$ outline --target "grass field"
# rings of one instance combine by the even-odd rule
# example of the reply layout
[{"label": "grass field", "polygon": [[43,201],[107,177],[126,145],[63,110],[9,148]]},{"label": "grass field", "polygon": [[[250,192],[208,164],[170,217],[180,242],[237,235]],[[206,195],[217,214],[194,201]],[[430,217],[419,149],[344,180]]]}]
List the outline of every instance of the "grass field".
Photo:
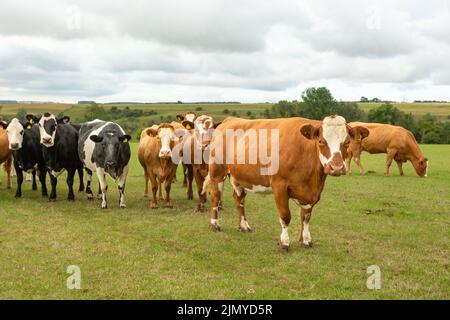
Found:
[{"label": "grass field", "polygon": [[[117,189],[111,181],[109,191],[110,209],[101,210],[99,201],[88,202],[83,194],[78,194],[75,203],[67,203],[65,180],[60,176],[57,202],[50,203],[37,192],[33,192],[29,183],[25,185],[22,199],[14,199],[13,191],[5,189],[4,172],[1,173],[0,202],[0,298],[88,299],[203,299],[315,299],[450,299],[450,196],[450,145],[423,145],[422,149],[430,161],[429,178],[417,178],[410,164],[405,166],[406,176],[401,178],[393,165],[391,177],[383,177],[384,155],[363,155],[363,163],[370,172],[367,176],[351,175],[337,178],[329,177],[321,200],[313,212],[310,229],[315,246],[311,249],[301,248],[295,240],[299,232],[299,208],[292,202],[293,219],[290,230],[292,249],[288,254],[277,251],[276,243],[281,231],[272,196],[248,195],[247,200],[247,217],[255,232],[248,234],[239,232],[231,195],[231,186],[226,182],[225,209],[221,216],[222,233],[214,233],[209,230],[209,213],[201,214],[195,212],[197,200],[188,201],[179,181],[172,187],[173,209],[150,209],[148,199],[143,198],[143,173],[136,156],[137,146],[134,142],[131,169],[126,191],[127,209],[119,211]],[[80,266],[82,279],[81,290],[66,289],[67,268],[70,264]],[[381,290],[368,290],[366,268],[377,264],[381,270]]]}]

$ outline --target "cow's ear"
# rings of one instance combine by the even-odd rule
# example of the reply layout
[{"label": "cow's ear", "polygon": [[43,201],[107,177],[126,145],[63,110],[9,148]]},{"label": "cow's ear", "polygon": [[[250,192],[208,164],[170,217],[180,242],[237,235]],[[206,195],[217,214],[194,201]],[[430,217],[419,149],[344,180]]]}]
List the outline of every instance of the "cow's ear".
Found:
[{"label": "cow's ear", "polygon": [[91,141],[94,141],[92,142],[98,143],[102,141],[103,139],[103,137],[96,135],[91,135],[90,137]]},{"label": "cow's ear", "polygon": [[194,123],[190,121],[186,120],[182,122],[182,124],[185,128],[189,130],[194,129]]},{"label": "cow's ear", "polygon": [[182,121],[184,120],[184,116],[182,115],[178,115],[180,114],[176,115],[176,119],[181,122]]},{"label": "cow's ear", "polygon": [[130,140],[131,140],[131,136],[127,134],[120,136],[119,139],[120,141],[126,143]]},{"label": "cow's ear", "polygon": [[57,123],[60,124],[66,124],[70,122],[70,117],[68,116],[64,116],[62,117],[58,119],[57,118]]},{"label": "cow's ear", "polygon": [[26,116],[26,120],[28,120],[28,122],[32,124],[35,123],[39,122],[39,120],[35,115],[31,114],[27,114]]},{"label": "cow's ear", "polygon": [[6,129],[7,127],[7,123],[4,121],[0,121],[0,127],[3,127],[1,128]]},{"label": "cow's ear", "polygon": [[320,126],[316,126],[309,124],[305,124],[307,125],[303,125],[300,129],[301,134],[308,139],[312,139],[310,140],[317,139],[320,135]]},{"label": "cow's ear", "polygon": [[359,142],[363,139],[369,136],[369,130],[366,128],[361,126],[357,126],[353,128],[347,125],[348,132],[351,138]]},{"label": "cow's ear", "polygon": [[218,122],[220,123],[215,123],[213,127],[215,129],[223,122]]},{"label": "cow's ear", "polygon": [[147,130],[146,128],[146,133],[147,135],[152,137],[156,137],[158,133],[158,129],[152,128],[148,128]]}]

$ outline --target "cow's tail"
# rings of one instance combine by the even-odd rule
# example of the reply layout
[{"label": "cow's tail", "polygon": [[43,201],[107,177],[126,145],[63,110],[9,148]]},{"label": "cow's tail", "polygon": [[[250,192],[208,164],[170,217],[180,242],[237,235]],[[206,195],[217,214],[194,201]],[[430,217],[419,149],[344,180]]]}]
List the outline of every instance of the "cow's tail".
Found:
[{"label": "cow's tail", "polygon": [[209,172],[208,175],[207,175],[203,184],[202,191],[202,195],[206,193],[208,185],[209,185],[211,180],[210,177]]}]

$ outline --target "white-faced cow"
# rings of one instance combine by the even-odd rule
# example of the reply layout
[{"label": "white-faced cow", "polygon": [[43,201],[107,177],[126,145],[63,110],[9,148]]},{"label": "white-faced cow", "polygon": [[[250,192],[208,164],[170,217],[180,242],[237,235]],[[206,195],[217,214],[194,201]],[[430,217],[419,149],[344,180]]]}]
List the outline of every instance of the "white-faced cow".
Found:
[{"label": "white-faced cow", "polygon": [[107,184],[106,175],[117,181],[120,196],[119,201],[120,208],[126,208],[124,193],[129,167],[129,162],[131,155],[129,141],[132,137],[125,133],[123,129],[116,123],[99,120],[95,120],[81,125],[78,146],[78,150],[79,156],[82,161],[87,173],[87,183],[86,192],[89,199],[93,199],[93,194],[91,189],[92,173],[96,172],[99,181],[102,201],[101,208],[107,208],[107,200],[106,196],[107,190]]},{"label": "white-faced cow", "polygon": [[[209,169],[211,188],[211,217],[210,226],[215,231],[221,230],[218,223],[218,205],[222,195],[218,187],[226,175],[230,173],[230,181],[234,189],[233,195],[239,218],[239,226],[242,231],[252,231],[245,217],[244,202],[247,192],[264,193],[273,193],[280,220],[282,231],[279,243],[281,249],[288,250],[290,246],[288,228],[291,218],[288,199],[292,198],[301,208],[301,221],[300,244],[309,248],[312,244],[309,225],[312,210],[319,200],[327,175],[339,176],[346,173],[346,168],[344,160],[350,140],[354,135],[354,130],[346,125],[345,119],[340,116],[328,116],[322,122],[301,118],[296,118],[265,120],[248,120],[236,118],[228,118],[217,128],[211,143],[211,155]],[[251,161],[237,162],[235,157],[244,156],[250,153],[258,155]],[[243,130],[245,134],[240,136],[231,135],[237,130]],[[264,155],[272,155],[270,161],[262,160]],[[253,131],[256,140],[248,138]],[[238,140],[231,144],[231,139]],[[260,152],[264,146],[264,152]],[[229,133],[231,138],[227,139]]]},{"label": "white-faced cow", "polygon": [[[192,166],[187,166],[182,160],[181,162],[183,169],[183,187],[187,187],[188,185],[188,177],[191,177],[190,184],[192,186],[193,174],[192,170]],[[188,121],[192,123],[194,123],[194,122],[198,116],[195,112],[190,111],[182,115],[179,114],[175,116],[181,125],[183,121]],[[189,193],[188,191],[188,199],[191,200],[193,199],[193,195],[192,188],[191,189]]]},{"label": "white-faced cow", "polygon": [[36,170],[39,174],[39,178],[41,185],[42,196],[48,196],[46,184],[46,176],[47,170],[43,156],[42,147],[39,142],[40,138],[39,129],[38,125],[34,123],[34,117],[29,115],[27,116],[28,122],[20,122],[16,117],[8,124],[7,131],[9,143],[9,148],[12,152],[14,160],[14,167],[16,171],[17,181],[17,188],[15,197],[21,197],[22,195],[23,171],[28,174],[32,174],[32,190],[37,190],[36,179],[35,180]]},{"label": "white-faced cow", "polygon": [[138,155],[139,161],[144,169],[145,181],[145,188],[144,195],[148,196],[148,182],[151,181],[152,191],[151,208],[158,208],[157,197],[157,190],[159,190],[160,198],[162,198],[162,183],[164,183],[166,195],[164,203],[164,207],[173,208],[170,196],[171,185],[176,175],[177,167],[177,163],[172,161],[172,151],[177,143],[179,143],[179,139],[178,134],[182,135],[185,131],[181,125],[175,122],[170,123],[164,123],[144,129],[141,134]]},{"label": "white-faced cow", "polygon": [[4,167],[7,177],[7,187],[9,190],[12,186],[11,178],[12,162],[12,156],[11,152],[9,148],[8,136],[6,131],[7,125],[7,123],[3,121],[0,121],[0,164],[2,164],[3,162]]},{"label": "white-faced cow", "polygon": [[80,184],[79,191],[83,191],[84,187],[82,171],[83,166],[78,155],[77,144],[78,146],[78,130],[73,125],[69,124],[70,118],[66,116],[57,119],[52,113],[46,113],[41,117],[35,117],[39,125],[40,137],[40,143],[44,146],[43,150],[43,154],[46,166],[50,174],[51,186],[50,201],[56,201],[56,194],[57,178],[63,171],[67,170],[68,200],[72,202],[75,198],[73,190],[74,176],[77,169],[80,175]]},{"label": "white-faced cow", "polygon": [[[199,203],[197,209],[198,212],[204,212],[206,198],[206,194],[202,192],[203,188],[204,182],[208,175],[208,165],[207,161],[209,156],[209,146],[214,130],[220,123],[215,124],[213,118],[207,115],[201,115],[196,118],[194,122],[185,119],[182,123],[185,128],[189,130],[189,134],[183,138],[182,155],[182,160],[187,168],[188,177],[188,199],[192,199],[193,192],[192,187],[192,182],[195,178],[199,199]],[[221,208],[221,202],[219,207]]]}]

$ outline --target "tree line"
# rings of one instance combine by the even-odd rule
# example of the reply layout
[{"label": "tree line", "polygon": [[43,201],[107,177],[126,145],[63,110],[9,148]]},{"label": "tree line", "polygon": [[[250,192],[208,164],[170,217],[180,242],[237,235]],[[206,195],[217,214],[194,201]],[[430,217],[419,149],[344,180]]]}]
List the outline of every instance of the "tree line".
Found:
[{"label": "tree line", "polygon": [[411,131],[420,143],[439,144],[450,144],[450,121],[440,121],[429,113],[420,118],[416,118],[410,113],[406,113],[400,110],[392,104],[388,102],[367,112],[363,111],[356,102],[342,102],[336,101],[329,90],[325,87],[313,88],[305,89],[301,96],[302,101],[280,101],[269,108],[262,114],[266,118],[302,117],[312,119],[321,120],[326,116],[332,114],[338,114],[344,117],[348,122],[357,121],[389,124],[401,126]]}]

